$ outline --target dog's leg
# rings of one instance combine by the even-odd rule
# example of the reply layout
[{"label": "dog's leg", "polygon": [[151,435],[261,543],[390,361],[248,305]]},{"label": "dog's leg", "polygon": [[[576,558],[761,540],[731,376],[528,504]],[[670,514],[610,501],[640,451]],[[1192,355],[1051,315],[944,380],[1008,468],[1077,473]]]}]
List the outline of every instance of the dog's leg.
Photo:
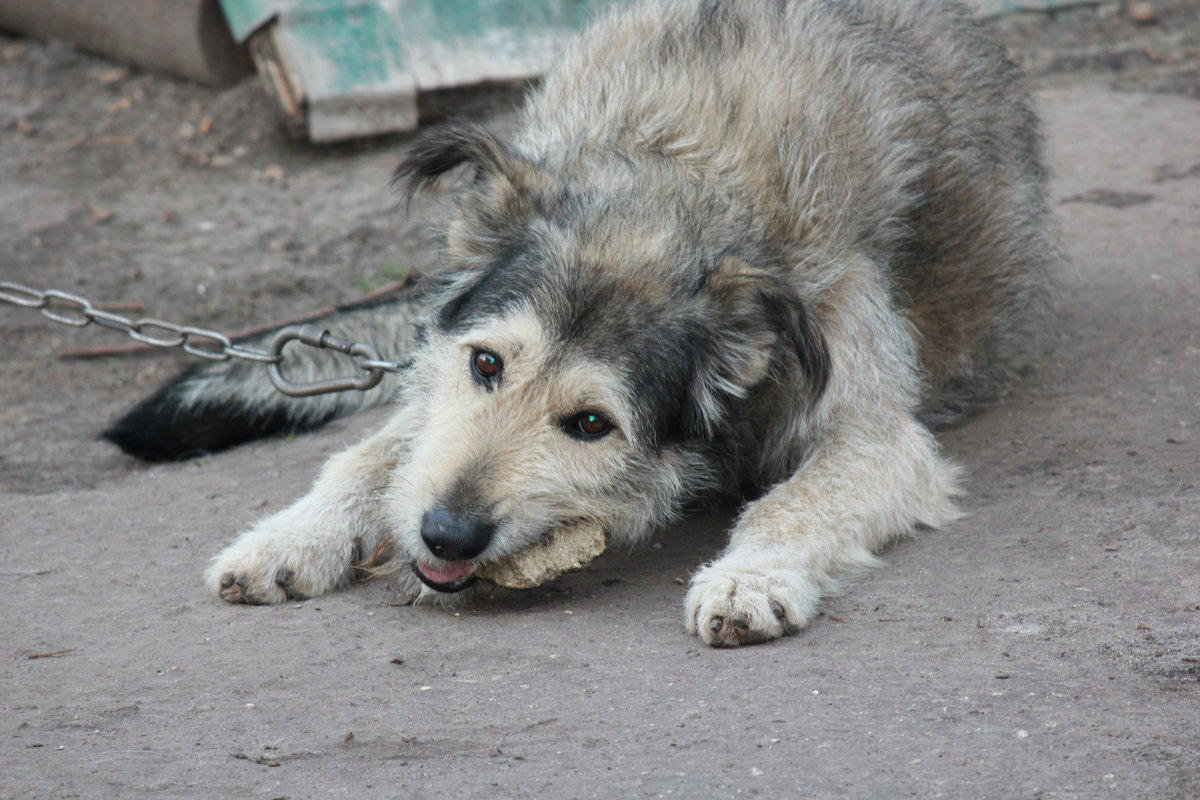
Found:
[{"label": "dog's leg", "polygon": [[686,601],[687,628],[712,645],[736,645],[768,640],[804,627],[815,615],[820,597],[837,589],[837,578],[878,563],[872,552],[921,525],[936,527],[956,518],[959,469],[939,455],[933,435],[914,416],[919,390],[915,342],[904,317],[892,306],[879,269],[863,258],[849,261],[823,317],[833,367],[828,388],[797,437],[808,457],[796,473],[744,508],[723,556],[695,573]]},{"label": "dog's leg", "polygon": [[687,622],[689,630],[711,645],[739,645],[768,640],[804,627],[814,616],[821,596],[835,590],[837,577],[874,564],[873,550],[920,525],[938,526],[955,518],[957,468],[938,456],[931,434],[907,414],[898,413],[872,416],[828,430],[803,470],[743,510],[724,555],[695,574],[687,599]]},{"label": "dog's leg", "polygon": [[293,505],[264,520],[240,536],[214,559],[205,576],[206,583],[226,601],[237,603],[268,604],[315,596],[349,582],[353,563],[370,558],[388,545],[381,498],[404,451],[403,414],[398,414],[380,432],[329,459],[310,492]]}]

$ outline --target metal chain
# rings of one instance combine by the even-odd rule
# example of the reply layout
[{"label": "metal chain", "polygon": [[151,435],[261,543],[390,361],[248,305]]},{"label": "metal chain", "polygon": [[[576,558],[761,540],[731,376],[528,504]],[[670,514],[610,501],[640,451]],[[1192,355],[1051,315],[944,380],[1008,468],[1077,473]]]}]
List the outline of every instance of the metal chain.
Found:
[{"label": "metal chain", "polygon": [[[269,378],[276,389],[285,395],[297,397],[351,390],[366,391],[378,385],[385,372],[395,372],[404,368],[412,360],[388,361],[371,345],[342,339],[314,324],[286,326],[277,333],[266,351],[235,344],[226,336],[218,331],[192,326],[182,326],[154,318],[130,319],[122,315],[96,308],[86,298],[56,290],[37,290],[16,283],[0,281],[0,301],[22,307],[36,309],[47,318],[64,325],[82,328],[94,323],[126,334],[135,341],[161,348],[180,348],[190,355],[213,361],[225,361],[234,358],[267,364]],[[294,339],[307,346],[336,351],[358,359],[358,367],[366,371],[366,375],[299,383],[287,379],[282,372],[283,348]]]}]

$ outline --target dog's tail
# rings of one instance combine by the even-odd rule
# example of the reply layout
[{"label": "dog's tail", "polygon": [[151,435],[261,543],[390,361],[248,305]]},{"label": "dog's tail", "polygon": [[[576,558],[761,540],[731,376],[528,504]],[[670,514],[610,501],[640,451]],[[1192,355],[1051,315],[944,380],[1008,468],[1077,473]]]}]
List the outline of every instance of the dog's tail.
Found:
[{"label": "dog's tail", "polygon": [[[401,377],[396,373],[386,373],[378,386],[366,392],[348,391],[295,399],[278,392],[269,381],[265,367],[254,361],[232,359],[222,362],[206,362],[190,367],[167,382],[101,434],[128,454],[150,461],[183,460],[219,451],[266,436],[314,430],[334,419],[388,402],[394,396]],[[390,301],[332,313],[312,321],[344,339],[367,342],[379,349],[384,359],[400,359],[413,349],[416,330],[428,306],[425,295],[412,293]],[[283,370],[287,378],[300,383],[346,374],[347,361],[315,348],[294,346],[287,348]],[[266,350],[275,332],[271,331],[237,340],[237,344]]]}]

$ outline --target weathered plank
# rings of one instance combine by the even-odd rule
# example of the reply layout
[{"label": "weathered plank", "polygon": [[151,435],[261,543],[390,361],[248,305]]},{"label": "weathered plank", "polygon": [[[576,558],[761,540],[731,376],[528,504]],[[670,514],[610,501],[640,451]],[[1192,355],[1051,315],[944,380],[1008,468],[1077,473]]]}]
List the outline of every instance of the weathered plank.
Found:
[{"label": "weathered plank", "polygon": [[236,39],[250,42],[254,58],[294,129],[319,142],[414,128],[417,124],[417,95],[423,91],[495,81],[534,77],[543,73],[568,38],[600,10],[629,0],[221,0]]}]

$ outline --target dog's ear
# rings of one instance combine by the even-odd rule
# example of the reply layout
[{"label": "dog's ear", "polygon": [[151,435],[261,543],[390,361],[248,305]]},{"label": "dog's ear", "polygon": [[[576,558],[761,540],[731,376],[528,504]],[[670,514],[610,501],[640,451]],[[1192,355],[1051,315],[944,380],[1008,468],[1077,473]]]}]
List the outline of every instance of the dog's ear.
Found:
[{"label": "dog's ear", "polygon": [[791,283],[773,272],[755,267],[739,258],[730,256],[724,259],[708,277],[705,287],[713,300],[721,309],[730,333],[725,339],[733,350],[725,354],[724,362],[736,368],[725,378],[745,390],[767,378],[771,370],[799,370],[804,376],[814,399],[822,393],[828,383],[831,367],[828,346],[815,318]]},{"label": "dog's ear", "polygon": [[394,173],[393,182],[404,190],[409,197],[436,184],[441,177],[457,167],[468,164],[474,167],[477,181],[491,174],[503,174],[516,171],[507,163],[512,159],[504,147],[491,132],[479,125],[466,123],[451,123],[430,130],[417,137],[409,147]]},{"label": "dog's ear", "polygon": [[460,166],[468,165],[474,168],[474,189],[460,196],[458,216],[448,229],[448,244],[452,253],[468,259],[492,255],[533,217],[535,198],[544,192],[549,183],[547,175],[533,163],[514,153],[488,130],[476,124],[454,123],[433,130],[419,137],[411,146],[395,172],[394,181],[405,190],[410,199],[417,192],[434,186],[441,177]]}]

